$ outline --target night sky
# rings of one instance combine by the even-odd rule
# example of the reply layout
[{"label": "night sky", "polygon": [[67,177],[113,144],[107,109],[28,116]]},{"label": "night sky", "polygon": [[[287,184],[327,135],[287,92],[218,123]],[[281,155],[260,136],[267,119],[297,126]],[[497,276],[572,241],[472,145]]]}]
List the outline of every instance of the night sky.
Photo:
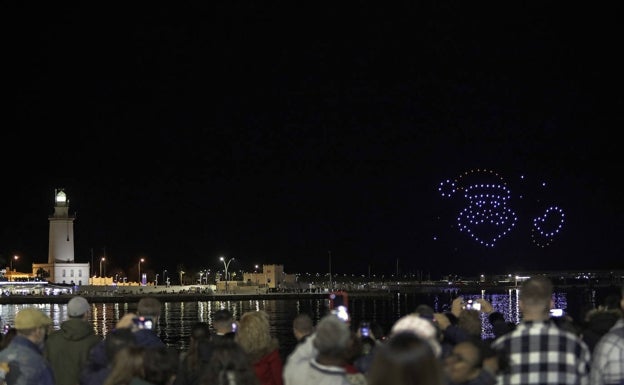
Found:
[{"label": "night sky", "polygon": [[[256,263],[283,264],[286,272],[327,272],[329,250],[334,273],[385,274],[404,273],[476,275],[542,269],[622,269],[622,91],[621,26],[615,9],[546,2],[477,8],[471,3],[356,6],[200,2],[189,5],[127,5],[5,4],[2,9],[4,118],[0,143],[4,224],[0,228],[0,257],[6,261],[14,254],[20,255],[18,269],[48,260],[48,216],[53,213],[54,188],[65,188],[74,214],[76,262],[89,262],[105,253],[110,265],[128,269],[145,257],[144,269],[221,268],[220,255],[236,259],[231,268],[251,270]],[[461,194],[446,199],[437,191],[442,181],[459,178],[462,183],[505,183],[511,194],[503,213],[514,213],[516,225],[492,247],[483,246],[458,228],[458,214],[470,204]],[[554,205],[566,214],[561,231],[546,242],[533,242],[533,220]],[[552,213],[543,227],[556,228],[560,218]]]}]

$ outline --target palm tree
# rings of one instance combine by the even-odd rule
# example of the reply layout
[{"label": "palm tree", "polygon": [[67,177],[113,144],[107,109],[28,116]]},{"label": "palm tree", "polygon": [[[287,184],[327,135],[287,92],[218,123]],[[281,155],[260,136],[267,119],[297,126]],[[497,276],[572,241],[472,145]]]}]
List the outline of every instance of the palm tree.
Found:
[{"label": "palm tree", "polygon": [[50,274],[49,272],[41,267],[39,267],[36,272],[36,277],[41,280],[44,280],[45,278],[49,278]]}]

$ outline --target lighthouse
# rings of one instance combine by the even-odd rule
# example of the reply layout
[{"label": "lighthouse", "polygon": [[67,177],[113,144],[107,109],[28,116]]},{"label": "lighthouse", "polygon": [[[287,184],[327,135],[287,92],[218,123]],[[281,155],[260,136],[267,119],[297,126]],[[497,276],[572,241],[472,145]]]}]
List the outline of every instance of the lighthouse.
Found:
[{"label": "lighthouse", "polygon": [[54,214],[49,217],[49,240],[48,261],[49,265],[58,262],[65,263],[74,262],[74,244],[73,223],[76,217],[69,215],[69,200],[63,189],[55,189],[55,199]]},{"label": "lighthouse", "polygon": [[44,278],[52,283],[56,283],[76,285],[85,285],[89,283],[89,279],[90,263],[76,263],[74,256],[74,227],[75,215],[69,215],[69,199],[64,189],[55,189],[54,194],[54,211],[52,215],[48,217],[49,225],[49,235],[48,258],[47,263],[43,264],[32,263],[33,275]]}]

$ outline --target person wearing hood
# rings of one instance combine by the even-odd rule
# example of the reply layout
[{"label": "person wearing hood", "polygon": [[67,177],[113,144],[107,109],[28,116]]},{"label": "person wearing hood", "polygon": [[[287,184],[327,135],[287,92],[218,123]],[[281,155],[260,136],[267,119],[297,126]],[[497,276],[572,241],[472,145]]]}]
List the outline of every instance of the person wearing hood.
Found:
[{"label": "person wearing hood", "polygon": [[89,354],[90,349],[95,345],[102,340],[101,336],[95,334],[94,328],[89,322],[91,312],[89,303],[83,296],[75,296],[67,303],[67,311],[68,319],[61,323],[60,328],[52,332],[47,338],[44,349],[44,355],[49,361],[53,371],[56,385],[74,385],[78,383],[80,374],[86,364]]}]

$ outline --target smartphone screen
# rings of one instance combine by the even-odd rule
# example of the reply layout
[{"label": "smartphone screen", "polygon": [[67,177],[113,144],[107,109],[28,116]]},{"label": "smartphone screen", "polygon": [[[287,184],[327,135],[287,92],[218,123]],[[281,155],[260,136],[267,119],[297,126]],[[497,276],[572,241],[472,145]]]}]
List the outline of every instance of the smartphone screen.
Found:
[{"label": "smartphone screen", "polygon": [[550,315],[553,317],[559,317],[563,316],[563,309],[551,309],[550,311]]},{"label": "smartphone screen", "polygon": [[139,329],[152,329],[153,327],[153,320],[149,318],[141,317],[137,317],[133,318],[133,320],[134,325]]},{"label": "smartphone screen", "polygon": [[361,337],[369,337],[370,335],[370,327],[368,322],[362,322],[360,326],[360,333]]}]

